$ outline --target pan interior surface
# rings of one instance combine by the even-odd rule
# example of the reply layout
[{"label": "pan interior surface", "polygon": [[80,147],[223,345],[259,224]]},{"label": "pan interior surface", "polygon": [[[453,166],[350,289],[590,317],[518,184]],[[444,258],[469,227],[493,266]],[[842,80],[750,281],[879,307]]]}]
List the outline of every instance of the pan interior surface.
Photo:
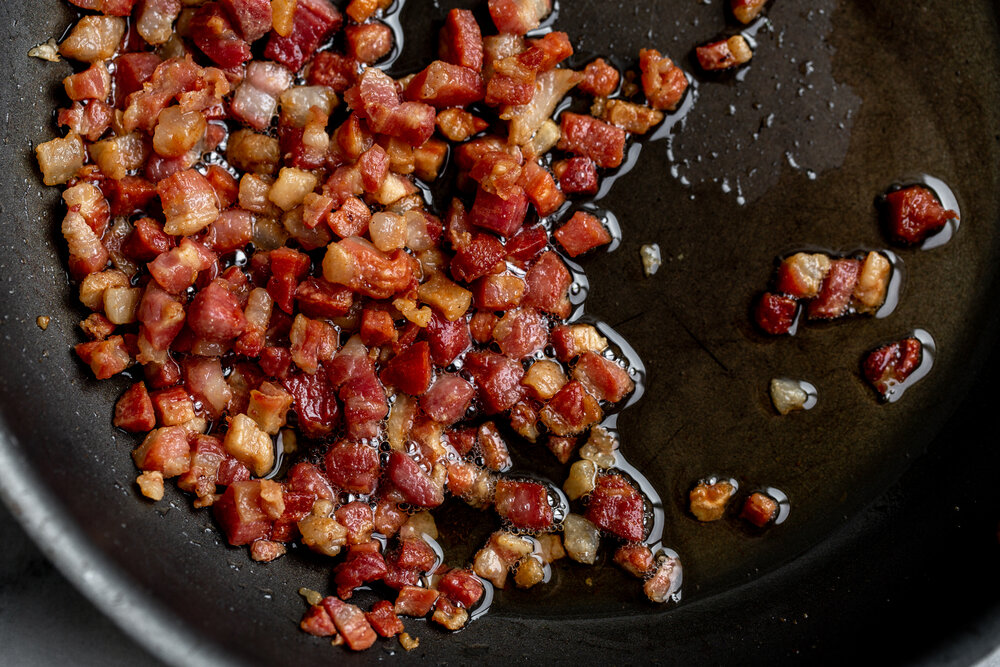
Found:
[{"label": "pan interior surface", "polygon": [[[928,446],[962,399],[985,352],[996,340],[994,309],[999,255],[1000,64],[995,3],[934,0],[917,3],[779,0],[754,30],[755,57],[744,73],[698,79],[692,106],[662,136],[641,142],[633,167],[621,171],[597,205],[615,214],[624,232],[618,249],[582,260],[590,285],[586,315],[610,324],[634,347],[648,371],[643,398],[619,416],[623,455],[647,477],[663,499],[666,517],[665,543],[684,559],[684,601],[678,608],[651,609],[638,583],[614,567],[560,566],[547,586],[529,591],[503,590],[486,618],[453,636],[420,627],[421,653],[436,660],[466,660],[489,655],[518,635],[544,632],[567,644],[601,627],[683,627],[671,648],[690,642],[686,655],[713,655],[708,624],[715,598],[733,599],[741,585],[770,573],[815,547],[891,485]],[[226,546],[206,511],[195,511],[176,489],[154,506],[138,496],[130,453],[137,440],[111,427],[112,406],[128,380],[95,381],[71,352],[83,314],[66,277],[58,191],[42,187],[31,149],[54,135],[59,82],[71,68],[26,57],[28,49],[63,31],[74,15],[64,3],[13,1],[3,4],[7,166],[2,175],[0,276],[4,277],[0,382],[6,499],[60,566],[87,590],[106,585],[101,604],[119,621],[176,663],[329,661],[333,648],[298,631],[301,586],[323,591],[332,587],[327,564],[301,548],[271,564],[254,563],[244,550]],[[898,249],[905,281],[893,314],[804,327],[793,337],[769,340],[752,330],[749,312],[754,296],[768,286],[777,256],[815,246],[837,252],[887,248],[872,201],[888,187],[924,173],[939,178],[955,190],[963,221],[951,243],[932,250]],[[553,26],[574,38],[577,68],[592,58],[656,47],[695,73],[690,50],[728,28],[719,3],[641,1],[629,3],[563,2]],[[687,491],[709,474],[736,477],[745,488],[781,488],[792,504],[787,521],[763,534],[749,532],[735,519],[702,526],[686,513]],[[864,352],[919,328],[932,333],[937,348],[933,371],[895,404],[880,404],[859,375]],[[410,2],[401,10],[407,41],[393,73],[412,72],[434,52],[435,34],[451,4]],[[498,525],[493,518],[455,506],[447,508],[440,522],[450,557],[460,563]],[[781,375],[806,380],[818,387],[818,405],[808,411],[779,418],[768,401],[768,382]],[[665,263],[653,277],[643,276],[639,248],[657,242]],[[553,480],[563,479],[548,453],[522,449]],[[614,655],[614,643],[593,640],[593,655]],[[732,624],[737,603],[718,603]],[[52,318],[45,332],[34,323],[42,315]]]}]

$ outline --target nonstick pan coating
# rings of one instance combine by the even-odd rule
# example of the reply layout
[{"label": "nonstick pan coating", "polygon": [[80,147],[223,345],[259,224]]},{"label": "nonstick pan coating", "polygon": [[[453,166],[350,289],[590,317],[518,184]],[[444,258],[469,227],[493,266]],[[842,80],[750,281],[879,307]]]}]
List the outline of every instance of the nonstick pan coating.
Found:
[{"label": "nonstick pan coating", "polygon": [[[620,176],[599,205],[615,213],[625,231],[619,249],[583,261],[591,286],[587,313],[617,326],[650,370],[645,397],[619,419],[625,453],[653,482],[668,507],[667,541],[685,560],[684,602],[677,607],[649,608],[635,582],[613,568],[563,567],[547,590],[508,591],[487,617],[452,637],[414,622],[422,643],[413,656],[444,662],[514,659],[639,661],[646,654],[681,663],[749,662],[803,655],[822,661],[860,654],[862,636],[885,637],[877,650],[901,661],[929,651],[933,629],[963,662],[989,649],[991,638],[959,642],[958,628],[996,628],[996,575],[985,566],[996,556],[997,503],[989,492],[998,455],[974,426],[991,425],[996,391],[982,383],[960,422],[949,421],[996,342],[1000,140],[996,7],[990,2],[776,2],[769,7],[770,26],[756,32],[757,56],[745,76],[699,79],[696,102],[668,138],[643,144],[633,170]],[[31,149],[53,135],[59,82],[71,69],[25,57],[29,47],[63,31],[73,15],[62,3],[13,1],[2,4],[6,166],[2,174],[0,407],[3,424],[0,478],[7,503],[61,568],[110,615],[159,655],[178,664],[369,661],[386,648],[352,656],[297,631],[301,586],[327,591],[330,578],[319,560],[295,554],[265,566],[223,543],[209,516],[173,490],[156,506],[138,498],[130,452],[136,440],[112,429],[110,411],[126,380],[97,383],[71,353],[82,314],[65,274],[57,190],[42,187]],[[899,306],[890,317],[809,328],[791,339],[765,340],[748,325],[750,300],[768,282],[775,257],[800,247],[846,250],[885,247],[872,202],[890,184],[919,174],[940,177],[957,192],[963,223],[952,243],[932,251],[901,251],[906,279]],[[575,38],[579,65],[595,55],[630,54],[654,45],[692,69],[688,51],[724,29],[722,3],[647,1],[628,3],[563,2],[555,25]],[[785,490],[793,502],[788,521],[760,537],[734,524],[701,526],[685,515],[682,500],[692,481],[714,472]],[[863,351],[919,327],[931,331],[939,348],[932,373],[894,405],[879,405],[858,376]],[[410,1],[403,11],[407,42],[395,69],[410,72],[433,51],[434,33],[446,8]],[[820,387],[820,403],[808,412],[779,419],[767,405],[766,383],[777,374],[803,377]],[[667,260],[655,278],[643,278],[637,249],[650,241],[659,243]],[[38,315],[52,317],[44,333],[34,323]],[[455,521],[483,523],[456,510]]]}]

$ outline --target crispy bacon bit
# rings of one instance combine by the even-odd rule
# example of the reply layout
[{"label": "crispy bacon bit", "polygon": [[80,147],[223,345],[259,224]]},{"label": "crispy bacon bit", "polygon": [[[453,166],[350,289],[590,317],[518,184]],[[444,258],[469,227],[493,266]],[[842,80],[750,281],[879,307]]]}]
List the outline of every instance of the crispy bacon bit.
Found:
[{"label": "crispy bacon bit", "polygon": [[539,414],[542,421],[554,435],[563,436],[576,435],[600,420],[603,415],[602,411],[596,399],[585,389],[583,384],[574,380],[562,387],[559,391],[542,409]]},{"label": "crispy bacon bit", "polygon": [[660,562],[653,576],[647,579],[644,585],[644,592],[651,601],[659,603],[666,602],[680,588],[682,573],[681,563],[677,558],[667,557]]},{"label": "crispy bacon bit", "polygon": [[[357,547],[351,546],[346,559],[334,568],[334,581],[337,586],[338,596],[342,599],[349,599],[354,589],[368,582],[381,580],[385,576],[387,571],[385,562],[381,554],[377,550],[377,542],[368,542]],[[376,550],[368,547],[372,544],[376,545]]]},{"label": "crispy bacon bit", "polygon": [[464,369],[470,374],[478,387],[478,395],[486,414],[493,414],[505,411],[515,404],[519,396],[519,387],[524,371],[520,363],[498,354],[487,351],[469,353],[466,357]]},{"label": "crispy bacon bit", "polygon": [[164,479],[162,473],[158,471],[144,472],[137,477],[136,482],[139,487],[142,494],[149,499],[156,501],[162,500],[164,493]]},{"label": "crispy bacon bit", "polygon": [[729,38],[709,43],[696,48],[696,56],[702,69],[709,71],[716,71],[734,68],[744,64],[752,58],[752,51],[742,35],[736,35]]},{"label": "crispy bacon bit", "polygon": [[342,14],[328,0],[297,0],[294,12],[293,24],[289,34],[272,33],[264,53],[265,57],[278,62],[293,72],[297,72],[307,62],[322,43],[333,33],[339,30],[343,22]]},{"label": "crispy bacon bit", "polygon": [[503,532],[495,532],[491,536],[487,545],[476,554],[473,569],[476,575],[488,580],[498,588],[504,588],[508,574],[512,566],[530,553],[533,545],[527,540],[514,534]]},{"label": "crispy bacon bit", "polygon": [[887,231],[894,242],[905,245],[920,243],[930,235],[940,230],[951,219],[956,219],[958,214],[954,211],[944,209],[934,192],[924,186],[914,185],[887,194],[884,198],[885,202],[883,218]]},{"label": "crispy bacon bit", "polygon": [[585,390],[600,400],[616,403],[620,401],[634,389],[634,383],[629,376],[627,371],[615,362],[591,351],[586,351],[579,358],[573,370],[573,378],[581,383]]},{"label": "crispy bacon bit", "polygon": [[178,294],[192,285],[195,281],[199,273],[213,266],[216,258],[205,246],[185,236],[179,246],[164,253],[148,264],[150,273],[159,285],[172,294]]},{"label": "crispy bacon bit", "polygon": [[136,29],[140,36],[148,43],[155,46],[168,42],[173,34],[173,24],[182,9],[181,0],[146,0],[140,3],[136,20]]},{"label": "crispy bacon bit", "polygon": [[382,637],[394,637],[403,631],[404,627],[402,622],[396,614],[393,608],[393,604],[386,600],[379,600],[374,604],[371,612],[366,613],[366,618],[375,631]]},{"label": "crispy bacon bit", "polygon": [[757,17],[762,12],[767,0],[730,0],[730,6],[735,17],[742,23],[747,24]]},{"label": "crispy bacon bit", "polygon": [[176,476],[186,472],[190,466],[190,449],[186,430],[181,426],[166,426],[150,432],[139,447],[133,453],[133,457],[138,467],[145,471],[159,471],[167,478]]},{"label": "crispy bacon bit", "polygon": [[461,419],[465,414],[475,396],[475,388],[465,380],[455,375],[446,374],[439,377],[425,394],[421,397],[420,402],[421,407],[430,418],[443,424],[450,425]]},{"label": "crispy bacon bit", "polygon": [[639,56],[639,62],[642,73],[641,80],[644,93],[652,109],[672,111],[677,108],[688,86],[688,80],[683,71],[672,62],[669,58],[664,56],[654,49],[641,49]]},{"label": "crispy bacon bit", "polygon": [[922,343],[916,338],[911,337],[878,348],[867,355],[863,364],[863,372],[866,379],[885,401],[894,395],[896,387],[907,380],[914,371],[920,366],[922,359]]},{"label": "crispy bacon bit", "polygon": [[852,302],[859,312],[873,312],[882,306],[885,301],[892,269],[892,265],[882,253],[871,251],[866,256],[860,270],[860,274],[852,295]]},{"label": "crispy bacon bit", "polygon": [[481,598],[484,592],[483,584],[474,573],[469,570],[459,569],[452,569],[442,576],[437,585],[439,591],[448,598],[468,609],[475,605]]},{"label": "crispy bacon bit", "polygon": [[442,60],[477,71],[481,71],[483,64],[483,42],[481,30],[472,12],[465,9],[452,9],[448,13],[445,24],[441,31],[439,51]]},{"label": "crispy bacon bit", "polygon": [[53,139],[38,145],[35,150],[40,169],[43,175],[43,182],[47,185],[57,185],[66,183],[76,175],[83,166],[86,155],[84,145],[79,135],[75,132],[71,131],[66,137]]},{"label": "crispy bacon bit", "polygon": [[439,60],[434,62],[411,79],[404,93],[408,99],[426,103],[438,108],[463,107],[483,99],[485,95],[485,85],[478,71]]},{"label": "crispy bacon bit", "polygon": [[115,409],[114,425],[127,431],[134,432],[148,432],[156,426],[155,416],[149,394],[144,383],[138,382],[128,389],[117,402]]},{"label": "crispy bacon bit", "polygon": [[183,370],[187,388],[193,396],[199,400],[207,413],[214,418],[218,418],[226,409],[233,398],[233,392],[226,381],[219,357],[190,357],[184,361]]},{"label": "crispy bacon bit", "polygon": [[301,629],[311,635],[319,637],[329,637],[337,634],[336,626],[329,614],[323,606],[319,605],[311,605],[309,609],[304,616],[299,625]]},{"label": "crispy bacon bit", "polygon": [[292,73],[280,64],[269,62],[253,61],[247,67],[246,76],[234,94],[231,105],[231,113],[239,120],[259,131],[267,129],[277,112],[278,97],[292,84]]},{"label": "crispy bacon bit", "polygon": [[387,298],[407,288],[413,279],[414,263],[410,256],[400,250],[387,254],[381,252],[368,241],[357,237],[350,237],[329,245],[323,263],[323,276],[329,282],[343,285],[372,298]]},{"label": "crispy bacon bit", "polygon": [[192,40],[201,51],[222,68],[232,68],[240,66],[251,58],[250,46],[237,32],[225,10],[219,2],[208,2],[199,8],[190,21],[188,29]]},{"label": "crispy bacon bit", "polygon": [[413,586],[404,586],[399,592],[394,607],[394,612],[398,615],[410,616],[419,618],[428,615],[439,595],[439,591]]},{"label": "crispy bacon bit", "polygon": [[84,100],[94,100],[103,101],[107,100],[111,93],[111,76],[106,66],[101,61],[92,65],[86,70],[66,77],[63,81],[67,96],[71,100],[77,101]]},{"label": "crispy bacon bit", "polygon": [[561,115],[561,124],[562,136],[558,144],[559,149],[590,158],[598,167],[618,167],[622,162],[624,154],[625,132],[619,128],[592,117],[566,112]]},{"label": "crispy bacon bit", "polygon": [[387,474],[389,479],[402,496],[402,501],[420,507],[438,507],[443,501],[443,491],[411,457],[401,452],[393,451],[389,456],[387,467]]},{"label": "crispy bacon bit", "polygon": [[322,600],[322,605],[333,620],[341,637],[343,637],[347,644],[352,650],[359,651],[366,649],[373,645],[377,637],[362,610],[354,605],[346,603],[334,597],[327,597]]},{"label": "crispy bacon bit", "polygon": [[239,302],[222,279],[217,279],[198,292],[188,308],[188,326],[201,338],[213,341],[229,341],[241,335],[246,327],[246,319]]},{"label": "crispy bacon bit", "polygon": [[331,447],[326,456],[326,465],[327,475],[333,484],[346,491],[358,493],[372,493],[377,486],[380,469],[378,452],[371,447],[358,443],[353,443],[345,441]]},{"label": "crispy bacon bit", "polygon": [[823,282],[831,267],[831,261],[827,255],[820,253],[803,253],[799,252],[785,259],[779,267],[776,282],[776,288],[780,292],[797,299],[811,299],[818,295]]},{"label": "crispy bacon bit", "polygon": [[568,297],[569,288],[572,282],[572,277],[565,265],[556,253],[552,251],[545,251],[529,269],[524,277],[528,288],[521,305],[529,305],[561,318],[569,317],[572,307]]},{"label": "crispy bacon bit", "polygon": [[777,501],[764,493],[756,492],[748,496],[741,511],[740,517],[748,521],[759,528],[763,528],[775,519],[777,515],[779,506]]},{"label": "crispy bacon bit", "polygon": [[620,77],[618,70],[605,62],[601,57],[585,65],[584,78],[578,86],[585,93],[594,97],[610,97],[617,89]]},{"label": "crispy bacon bit", "polygon": [[807,312],[810,319],[832,319],[845,314],[850,304],[850,300],[859,279],[861,262],[853,259],[838,259],[831,262],[829,271],[824,279],[818,295],[807,305]]},{"label": "crispy bacon bit", "polygon": [[274,445],[270,437],[251,418],[244,414],[239,414],[234,417],[226,434],[224,444],[226,452],[251,469],[256,476],[261,477],[267,474],[273,468],[275,458]]},{"label": "crispy bacon bit", "polygon": [[627,541],[637,542],[643,538],[645,532],[644,525],[644,503],[641,494],[621,475],[605,475],[598,478],[595,489],[590,495],[585,517],[599,528],[615,535]]},{"label": "crispy bacon bit", "polygon": [[59,51],[61,55],[76,60],[89,63],[95,63],[111,59],[118,47],[126,31],[126,21],[118,16],[106,16],[86,15],[79,20],[65,40],[60,44]]},{"label": "crispy bacon bit", "polygon": [[736,489],[730,482],[723,480],[710,484],[704,481],[698,485],[689,493],[690,511],[699,521],[707,522],[720,520],[723,516],[728,502],[735,493]]},{"label": "crispy bacon bit", "polygon": [[781,335],[789,333],[795,321],[795,317],[798,310],[798,305],[795,299],[770,293],[765,293],[760,298],[755,310],[755,320],[758,326],[765,332],[772,335]]},{"label": "crispy bacon bit", "polygon": [[499,480],[496,486],[496,509],[500,516],[511,523],[515,528],[533,530],[544,530],[551,526],[553,519],[552,507],[549,503],[547,490],[543,485],[533,482],[523,482],[504,480]]},{"label": "crispy bacon bit", "polygon": [[490,15],[499,32],[523,35],[539,27],[541,20],[548,15],[552,8],[551,0],[489,0],[488,4]]},{"label": "crispy bacon bit", "polygon": [[344,30],[348,56],[363,64],[372,64],[380,60],[392,50],[393,44],[393,37],[391,29],[386,25],[379,23],[368,23],[360,25],[349,25]]},{"label": "crispy bacon bit", "polygon": [[[568,92],[582,80],[583,75],[568,69],[554,69],[540,73],[525,85],[525,91],[529,94],[527,100],[502,99],[498,100],[509,106],[502,109],[500,117],[510,120],[510,139],[519,145],[525,145],[551,117],[556,107]],[[495,88],[497,80],[502,80],[502,75],[496,75],[489,81]],[[488,90],[486,103],[490,103]]]},{"label": "crispy bacon bit", "polygon": [[[595,326],[565,323],[573,312],[569,260],[614,240],[602,220],[582,210],[558,220],[569,196],[598,193],[599,171],[623,164],[626,133],[646,133],[680,102],[688,81],[683,72],[654,50],[641,52],[645,105],[615,98],[622,75],[601,58],[576,72],[565,65],[574,50],[569,34],[539,29],[552,0],[488,0],[488,12],[499,33],[484,38],[472,10],[449,10],[438,43],[438,58],[398,81],[372,65],[392,52],[394,33],[381,19],[391,0],[349,0],[347,27],[332,0],[70,0],[86,10],[59,51],[86,64],[64,82],[70,101],[56,119],[69,133],[36,149],[45,183],[66,184],[63,230],[82,305],[90,309],[76,353],[102,379],[140,363],[144,374],[116,402],[114,425],[147,436],[133,454],[143,495],[160,500],[166,477],[212,513],[230,545],[244,545],[257,562],[274,561],[294,539],[330,558],[337,598],[309,592],[301,629],[362,651],[380,635],[414,648],[398,614],[427,617],[450,631],[464,627],[486,584],[535,587],[558,557],[595,563],[602,532],[626,541],[614,560],[646,582],[650,599],[666,600],[680,584],[680,564],[643,546],[645,500],[633,480],[612,472],[621,461],[616,434],[599,426],[605,405],[625,401],[635,385]],[[792,311],[764,310],[763,326],[788,330],[800,299],[819,311],[872,312],[886,299],[891,255],[873,252],[862,261],[802,255],[784,265],[774,292]],[[446,491],[478,509],[495,508],[507,530],[538,533],[537,540],[502,530],[493,534],[468,571],[443,567],[432,510],[444,504]],[[570,470],[565,494],[586,510],[556,524],[555,487],[511,476],[515,437],[543,447]],[[426,189],[446,171],[451,154],[463,200],[455,197],[443,221],[427,209]],[[399,594],[366,612],[343,601],[373,581]],[[901,382],[910,372],[903,358],[880,361],[866,361],[883,383]],[[557,110],[577,85],[594,100],[590,116]],[[853,281],[830,282],[840,262],[856,262]],[[329,124],[341,94],[346,105],[342,120]],[[622,96],[631,99],[638,89],[630,72]],[[745,43],[734,38],[727,46],[737,60]]]},{"label": "crispy bacon bit", "polygon": [[575,257],[602,245],[609,244],[612,240],[611,235],[597,217],[583,211],[577,211],[570,220],[554,232],[555,237],[571,257]]},{"label": "crispy bacon bit", "polygon": [[653,127],[661,123],[664,118],[663,112],[649,107],[618,99],[611,99],[603,102],[600,106],[600,112],[595,114],[605,121],[619,127],[632,134],[645,134]]},{"label": "crispy bacon bit", "polygon": [[217,194],[209,181],[197,171],[190,169],[175,174],[159,182],[157,186],[157,192],[160,198],[166,218],[164,230],[167,234],[189,236],[196,233],[216,220],[220,212]]}]

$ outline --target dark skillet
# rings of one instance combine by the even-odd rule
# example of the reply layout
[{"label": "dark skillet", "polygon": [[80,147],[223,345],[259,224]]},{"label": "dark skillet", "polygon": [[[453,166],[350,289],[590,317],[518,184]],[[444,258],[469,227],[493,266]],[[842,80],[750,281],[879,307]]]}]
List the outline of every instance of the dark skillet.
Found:
[{"label": "dark skillet", "polygon": [[[409,656],[454,663],[501,659],[634,662],[650,657],[680,663],[764,662],[801,656],[818,663],[864,658],[969,664],[991,650],[998,636],[996,454],[993,416],[997,293],[1000,139],[996,7],[989,2],[776,2],[768,10],[773,29],[756,33],[757,56],[744,78],[701,78],[698,100],[672,139],[646,143],[635,169],[621,177],[599,205],[615,212],[625,231],[620,249],[583,261],[592,286],[587,313],[616,325],[650,369],[646,396],[620,418],[624,452],[662,494],[667,510],[666,541],[686,563],[683,604],[661,609],[644,604],[639,586],[615,568],[560,567],[554,583],[534,592],[505,591],[489,615],[453,637],[411,621],[422,644]],[[30,148],[52,136],[58,82],[70,69],[24,57],[30,47],[62,32],[71,16],[61,3],[15,1],[2,4],[6,165],[2,175],[0,415],[0,479],[7,504],[49,555],[100,607],[154,653],[180,665],[373,660],[394,643],[356,657],[298,632],[299,586],[327,590],[329,574],[316,559],[294,555],[264,566],[222,543],[207,512],[196,512],[176,491],[154,506],[136,497],[130,451],[136,440],[111,428],[111,407],[126,379],[96,383],[70,353],[81,314],[65,275],[57,191],[41,187]],[[748,326],[748,304],[769,279],[775,257],[805,245],[847,251],[885,246],[871,201],[891,183],[924,172],[954,187],[962,207],[962,227],[950,244],[932,251],[901,251],[907,277],[900,305],[889,318],[807,328],[793,339],[765,340]],[[578,39],[579,64],[596,54],[632,54],[650,44],[678,58],[725,28],[720,2],[587,3],[563,7],[556,26]],[[748,533],[734,520],[703,527],[684,514],[683,500],[690,483],[710,472],[736,476],[746,487],[775,486],[788,493],[793,507],[787,521],[762,535]],[[931,331],[939,348],[932,373],[893,405],[880,405],[858,376],[862,352],[919,327]],[[409,32],[397,70],[413,69],[430,52],[442,11],[412,0],[402,16]],[[807,413],[777,418],[766,401],[767,382],[776,375],[798,376],[819,386],[820,404]],[[653,279],[643,279],[637,248],[655,240],[669,259]],[[488,521],[456,510],[454,519],[486,534]],[[967,399],[973,375],[986,368],[985,377]],[[53,318],[44,333],[34,323],[39,314]]]}]

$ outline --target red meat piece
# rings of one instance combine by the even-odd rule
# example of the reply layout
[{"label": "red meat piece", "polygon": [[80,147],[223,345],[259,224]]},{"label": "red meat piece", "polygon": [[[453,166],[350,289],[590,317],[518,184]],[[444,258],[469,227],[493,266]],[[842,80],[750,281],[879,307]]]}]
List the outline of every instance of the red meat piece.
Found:
[{"label": "red meat piece", "polygon": [[413,586],[405,586],[399,591],[394,607],[395,614],[416,617],[424,617],[430,612],[439,595],[439,591]]},{"label": "red meat piece", "polygon": [[114,425],[127,431],[136,432],[148,432],[156,426],[156,421],[152,402],[144,382],[138,382],[131,386],[120,398],[116,404],[115,410]]},{"label": "red meat piece", "polygon": [[251,543],[255,540],[269,537],[274,520],[261,508],[260,480],[238,481],[229,484],[225,492],[213,505],[213,514],[231,545],[238,546]]},{"label": "red meat piece", "polygon": [[391,637],[395,636],[403,631],[404,627],[402,622],[393,610],[393,604],[386,600],[379,600],[373,606],[371,612],[366,612],[366,618],[374,630],[382,637]]},{"label": "red meat piece", "polygon": [[621,164],[624,156],[625,131],[622,129],[593,117],[569,112],[564,112],[560,117],[561,137],[557,145],[559,149],[590,158],[598,167],[616,167]]},{"label": "red meat piece", "polygon": [[552,7],[551,0],[489,0],[488,7],[490,15],[499,32],[523,35],[539,27],[542,18],[548,15]]},{"label": "red meat piece", "polygon": [[578,256],[603,245],[609,244],[612,240],[611,235],[598,218],[583,211],[577,211],[568,222],[555,231],[553,235],[566,251],[570,257]]},{"label": "red meat piece", "polygon": [[833,319],[846,314],[850,301],[859,278],[862,263],[858,260],[850,259],[840,259],[831,261],[831,267],[823,282],[818,295],[808,303],[807,312],[810,319]]},{"label": "red meat piece", "polygon": [[615,362],[591,351],[585,351],[579,358],[573,370],[573,378],[581,382],[587,391],[599,399],[613,403],[620,401],[634,389],[634,383],[629,376],[627,371]]},{"label": "red meat piece", "polygon": [[312,85],[325,85],[340,94],[356,83],[358,62],[349,56],[329,51],[321,51],[315,55],[307,70],[307,84]]},{"label": "red meat piece", "polygon": [[380,378],[385,385],[393,386],[403,393],[418,396],[424,393],[429,387],[433,369],[431,364],[429,344],[425,341],[420,341],[406,348],[390,360],[380,374]]},{"label": "red meat piece", "polygon": [[451,273],[455,279],[464,282],[469,282],[502,268],[506,252],[502,243],[494,235],[482,233],[473,233],[467,245],[458,249],[450,265]]},{"label": "red meat piece", "polygon": [[272,31],[264,54],[267,59],[277,61],[295,73],[307,62],[322,43],[342,26],[343,16],[329,0],[298,0],[295,10],[291,34],[283,37]]},{"label": "red meat piece", "polygon": [[454,374],[444,374],[439,377],[430,388],[420,399],[420,406],[428,416],[435,421],[446,425],[450,425],[460,420],[465,414],[476,394],[475,388],[465,380]]},{"label": "red meat piece", "polygon": [[381,470],[378,451],[372,447],[361,443],[343,441],[331,447],[328,451],[325,458],[326,474],[334,485],[349,492],[365,494],[371,493],[376,489]]},{"label": "red meat piece", "polygon": [[604,475],[598,478],[595,489],[590,495],[585,517],[596,526],[627,541],[636,542],[641,541],[645,533],[644,524],[644,502],[640,493],[621,475]]},{"label": "red meat piece", "polygon": [[411,79],[404,93],[407,99],[425,103],[437,108],[464,107],[483,99],[486,91],[484,82],[478,70],[439,60],[433,62]]},{"label": "red meat piece", "polygon": [[242,334],[247,323],[239,301],[227,287],[227,283],[219,278],[197,293],[188,307],[187,314],[188,325],[195,334],[201,338],[210,341],[223,342],[232,340]]},{"label": "red meat piece", "polygon": [[553,513],[546,488],[541,484],[533,482],[525,482],[506,480],[501,480],[496,483],[495,501],[496,510],[500,516],[510,522],[515,528],[539,531],[549,528],[553,521]]},{"label": "red meat piece", "polygon": [[237,67],[252,58],[249,44],[236,31],[228,15],[218,2],[208,2],[198,9],[191,20],[189,28],[191,38],[198,48],[217,64],[225,69]]},{"label": "red meat piece", "polygon": [[322,604],[334,622],[338,631],[352,650],[359,651],[369,648],[373,645],[377,637],[362,610],[354,605],[346,603],[337,598],[331,596],[323,599]]},{"label": "red meat piece", "polygon": [[358,549],[352,546],[345,560],[334,568],[334,581],[337,587],[338,596],[342,599],[349,599],[356,588],[368,582],[381,580],[387,573],[386,564],[381,554],[374,550],[366,549]]},{"label": "red meat piece", "polygon": [[272,24],[272,10],[269,0],[219,0],[219,4],[223,7],[235,24],[243,38],[248,42],[252,43],[261,38],[271,30]]},{"label": "red meat piece", "polygon": [[544,217],[551,215],[565,202],[565,195],[547,169],[541,166],[535,160],[528,160],[523,166],[520,182],[529,200],[534,206],[539,216]]},{"label": "red meat piece", "polygon": [[443,575],[438,583],[438,590],[445,596],[468,609],[477,603],[481,598],[484,592],[484,586],[478,577],[471,570],[453,569]]},{"label": "red meat piece", "polygon": [[372,508],[366,502],[354,501],[342,506],[336,510],[335,517],[338,522],[347,528],[347,535],[348,543],[354,545],[370,542],[371,534],[374,529]]},{"label": "red meat piece", "polygon": [[482,70],[483,60],[483,43],[481,30],[472,12],[464,9],[451,9],[447,15],[445,25],[441,31],[439,46],[439,54],[442,60],[477,71]]},{"label": "red meat piece", "polygon": [[525,278],[527,290],[521,306],[533,306],[543,311],[564,319],[570,315],[572,307],[568,297],[568,293],[572,280],[571,274],[556,252],[550,251],[545,251],[526,273]]},{"label": "red meat piece", "polygon": [[574,380],[563,386],[541,410],[540,416],[551,432],[558,436],[576,435],[601,420],[602,412],[596,399],[588,393],[581,382]]},{"label": "red meat piece", "polygon": [[520,363],[504,356],[490,351],[474,351],[466,356],[464,368],[473,378],[477,386],[483,409],[486,414],[494,414],[505,411],[514,405],[520,397],[522,389],[519,385],[525,371]]},{"label": "red meat piece", "polygon": [[912,244],[919,243],[931,234],[941,229],[950,219],[957,218],[957,212],[950,210],[945,210],[933,192],[925,187],[915,185],[888,193],[885,197],[884,221],[893,241],[903,244]]},{"label": "red meat piece", "polygon": [[471,345],[471,336],[468,323],[463,317],[453,321],[449,321],[442,315],[435,310],[426,329],[430,351],[431,359],[437,366],[446,367]]},{"label": "red meat piece", "polygon": [[[128,216],[145,208],[157,195],[155,184],[139,176],[126,176],[120,180],[106,179],[100,184],[101,190],[107,199],[110,206],[110,215],[115,216]],[[153,257],[147,257],[147,261]]]},{"label": "red meat piece", "polygon": [[883,399],[888,398],[892,392],[893,387],[905,381],[919,366],[922,360],[922,344],[918,339],[910,337],[878,348],[867,355],[862,367],[865,378],[873,386]]},{"label": "red meat piece", "polygon": [[396,451],[390,453],[387,465],[387,474],[394,487],[401,493],[405,502],[420,507],[436,507],[443,503],[443,492],[430,478],[427,474],[414,459],[404,453]]},{"label": "red meat piece", "polygon": [[559,187],[565,194],[595,194],[598,190],[598,181],[595,163],[589,157],[573,157],[560,163],[561,171],[559,178]]},{"label": "red meat piece", "polygon": [[[340,414],[336,389],[330,382],[326,373],[320,372],[311,375],[301,372],[287,374],[287,366],[284,367],[286,376],[282,380],[282,385],[294,398],[293,408],[298,419],[298,424],[304,435],[313,438],[322,437],[332,432],[339,422]],[[280,373],[270,373],[277,368],[263,369],[274,377],[280,377]],[[277,348],[267,348],[261,357],[263,368],[265,354]],[[287,356],[286,362],[291,363],[291,357],[287,350],[281,348]]]},{"label": "red meat piece", "polygon": [[618,70],[605,62],[601,57],[587,64],[584,70],[584,80],[577,86],[580,91],[595,97],[607,97],[613,94],[617,89],[620,78]]}]

